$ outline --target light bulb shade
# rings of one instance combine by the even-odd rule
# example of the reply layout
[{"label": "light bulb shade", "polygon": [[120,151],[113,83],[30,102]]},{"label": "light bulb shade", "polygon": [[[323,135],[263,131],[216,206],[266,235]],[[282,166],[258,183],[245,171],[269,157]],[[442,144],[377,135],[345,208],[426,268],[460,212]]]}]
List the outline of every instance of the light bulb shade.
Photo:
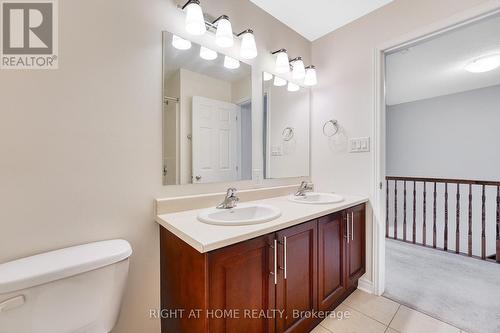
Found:
[{"label": "light bulb shade", "polygon": [[202,59],[209,60],[213,60],[217,58],[218,56],[217,52],[203,46],[201,46],[200,51],[200,56]]},{"label": "light bulb shade", "polygon": [[305,76],[305,68],[303,60],[299,58],[292,63],[293,68],[292,73],[292,78],[298,80],[303,79]]},{"label": "light bulb shade", "polygon": [[252,59],[256,57],[257,55],[257,51],[256,44],[253,32],[249,31],[243,33],[241,43],[240,56],[244,59]]},{"label": "light bulb shade", "polygon": [[269,81],[273,79],[273,75],[267,72],[263,72],[263,80],[265,81]]},{"label": "light bulb shade", "polygon": [[222,17],[224,18],[220,18],[217,22],[216,39],[216,44],[221,47],[224,48],[232,47],[234,43],[233,36],[232,27],[230,22],[228,18]]},{"label": "light bulb shade", "polygon": [[464,69],[469,72],[474,73],[482,73],[490,71],[500,67],[500,54],[490,55],[481,57],[474,60],[467,64]]},{"label": "light bulb shade", "polygon": [[277,86],[285,86],[287,83],[288,82],[284,79],[277,76],[275,76],[274,79],[274,85]]},{"label": "light bulb shade", "polygon": [[205,21],[201,7],[198,3],[194,2],[190,2],[185,8],[186,13],[185,20],[185,28],[187,32],[193,35],[202,35],[205,33],[206,29]]},{"label": "light bulb shade", "polygon": [[285,50],[278,52],[276,55],[276,60],[275,69],[276,73],[288,73],[290,69],[289,60],[287,52]]},{"label": "light bulb shade", "polygon": [[300,88],[297,84],[290,82],[288,82],[287,90],[291,92],[295,92],[299,90]]},{"label": "light bulb shade", "polygon": [[225,56],[224,63],[224,67],[228,68],[229,69],[236,69],[240,67],[240,63],[238,60],[228,56]]},{"label": "light bulb shade", "polygon": [[191,43],[189,40],[186,40],[176,35],[173,35],[172,40],[172,46],[180,50],[186,50],[190,49],[192,44]]},{"label": "light bulb shade", "polygon": [[305,75],[304,84],[308,86],[313,86],[317,84],[317,81],[316,70],[314,66],[308,66],[306,69]]}]

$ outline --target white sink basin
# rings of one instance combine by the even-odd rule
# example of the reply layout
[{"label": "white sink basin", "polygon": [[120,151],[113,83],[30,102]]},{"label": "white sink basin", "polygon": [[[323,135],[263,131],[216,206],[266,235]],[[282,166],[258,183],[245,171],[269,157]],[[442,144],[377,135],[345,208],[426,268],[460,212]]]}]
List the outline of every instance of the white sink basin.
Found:
[{"label": "white sink basin", "polygon": [[327,204],[338,203],[344,201],[344,197],[340,195],[331,193],[308,192],[306,192],[304,196],[297,196],[293,195],[289,196],[289,200],[297,203],[312,204]]},{"label": "white sink basin", "polygon": [[201,211],[198,215],[198,220],[205,223],[209,224],[231,226],[257,224],[267,222],[275,219],[281,216],[281,211],[277,208],[272,206],[261,204],[238,204],[235,208],[229,209],[221,209],[213,208]]}]

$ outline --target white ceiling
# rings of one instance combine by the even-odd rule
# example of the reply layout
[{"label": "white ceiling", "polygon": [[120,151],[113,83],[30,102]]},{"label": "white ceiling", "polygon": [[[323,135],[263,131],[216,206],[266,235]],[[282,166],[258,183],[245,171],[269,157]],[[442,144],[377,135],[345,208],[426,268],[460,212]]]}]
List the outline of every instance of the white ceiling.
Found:
[{"label": "white ceiling", "polygon": [[500,84],[500,68],[486,73],[470,73],[464,70],[464,66],[471,60],[483,55],[494,53],[500,53],[500,16],[495,16],[452,31],[438,37],[413,46],[408,49],[391,54],[386,57],[386,100],[388,105],[392,105],[472,90]]},{"label": "white ceiling", "polygon": [[306,38],[312,41],[325,35],[393,1],[394,0],[311,0],[307,1],[301,0],[249,0]]}]

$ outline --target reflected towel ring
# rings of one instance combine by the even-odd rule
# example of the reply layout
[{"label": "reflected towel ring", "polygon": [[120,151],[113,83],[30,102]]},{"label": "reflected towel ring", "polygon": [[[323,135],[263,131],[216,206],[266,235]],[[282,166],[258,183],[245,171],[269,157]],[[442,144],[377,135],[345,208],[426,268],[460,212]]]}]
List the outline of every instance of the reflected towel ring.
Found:
[{"label": "reflected towel ring", "polygon": [[[337,134],[339,130],[338,121],[333,119],[328,121],[323,125],[323,134],[328,137],[332,137],[336,134]],[[330,126],[327,125],[331,124],[330,125]]]},{"label": "reflected towel ring", "polygon": [[284,141],[290,141],[294,136],[294,129],[291,127],[286,127],[282,132],[282,137]]}]

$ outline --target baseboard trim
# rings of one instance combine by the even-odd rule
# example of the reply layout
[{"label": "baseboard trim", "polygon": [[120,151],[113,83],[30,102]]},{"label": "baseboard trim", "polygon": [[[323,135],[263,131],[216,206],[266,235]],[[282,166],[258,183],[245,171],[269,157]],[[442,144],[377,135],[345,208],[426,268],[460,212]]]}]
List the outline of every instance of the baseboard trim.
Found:
[{"label": "baseboard trim", "polygon": [[358,289],[371,294],[374,294],[374,286],[373,282],[368,280],[364,278],[360,278],[358,281]]}]

